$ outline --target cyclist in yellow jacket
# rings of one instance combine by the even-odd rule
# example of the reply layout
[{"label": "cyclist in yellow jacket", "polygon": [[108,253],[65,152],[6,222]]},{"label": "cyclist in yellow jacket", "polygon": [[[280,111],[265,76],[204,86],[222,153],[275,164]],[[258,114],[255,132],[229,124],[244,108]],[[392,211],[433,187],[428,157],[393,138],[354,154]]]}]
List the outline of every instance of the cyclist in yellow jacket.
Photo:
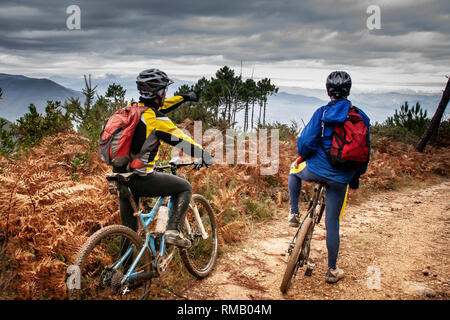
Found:
[{"label": "cyclist in yellow jacket", "polygon": [[[180,224],[183,220],[192,195],[192,188],[188,181],[174,175],[152,171],[158,158],[159,146],[164,142],[181,149],[185,153],[196,158],[201,158],[201,164],[208,166],[212,164],[213,157],[178,128],[166,115],[186,101],[198,101],[200,92],[192,92],[166,99],[167,87],[174,82],[163,72],[157,69],[148,69],[141,72],[137,78],[137,86],[140,94],[139,105],[149,107],[142,115],[140,121],[135,130],[131,146],[131,153],[135,156],[132,168],[137,175],[132,178],[130,187],[137,204],[140,197],[172,196],[172,205],[165,235],[166,243],[182,247],[189,247],[191,243],[188,239],[184,238],[180,230]],[[137,219],[133,215],[133,210],[128,199],[124,198],[119,198],[120,213],[123,224],[137,231]],[[127,167],[114,168],[114,172],[126,172]]]}]

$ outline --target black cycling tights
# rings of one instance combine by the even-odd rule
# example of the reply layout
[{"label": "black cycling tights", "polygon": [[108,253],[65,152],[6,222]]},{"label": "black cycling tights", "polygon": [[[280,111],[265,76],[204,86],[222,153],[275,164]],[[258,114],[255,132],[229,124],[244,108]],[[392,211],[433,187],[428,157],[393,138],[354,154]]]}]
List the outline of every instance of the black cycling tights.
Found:
[{"label": "black cycling tights", "polygon": [[[145,197],[172,196],[172,205],[167,226],[167,230],[179,230],[180,225],[180,221],[183,221],[185,213],[189,205],[192,194],[192,188],[187,180],[171,174],[157,172],[153,172],[145,176],[137,176],[133,177],[130,183],[130,188],[135,198],[136,205],[137,203],[138,205],[140,197]],[[137,218],[133,216],[133,210],[129,201],[127,198],[119,198],[120,214],[123,225],[127,226],[136,231],[138,227],[138,223]]]}]

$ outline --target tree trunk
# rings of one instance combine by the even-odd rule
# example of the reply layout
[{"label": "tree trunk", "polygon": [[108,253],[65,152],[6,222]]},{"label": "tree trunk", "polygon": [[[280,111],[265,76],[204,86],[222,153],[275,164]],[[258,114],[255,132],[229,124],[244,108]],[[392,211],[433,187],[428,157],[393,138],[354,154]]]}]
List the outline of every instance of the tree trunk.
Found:
[{"label": "tree trunk", "polygon": [[261,122],[261,117],[262,105],[263,107],[262,101],[260,101],[259,110],[258,123],[258,127],[260,126]]},{"label": "tree trunk", "polygon": [[234,128],[236,115],[237,110],[237,106],[235,105],[233,106],[232,121],[232,128]]},{"label": "tree trunk", "polygon": [[264,102],[264,106],[263,121],[264,126],[265,125],[266,111],[266,102],[267,102],[265,98]]},{"label": "tree trunk", "polygon": [[443,115],[449,101],[450,95],[450,78],[449,78],[441,99],[437,109],[431,121],[422,137],[416,147],[416,151],[423,152],[427,144],[431,138],[436,135]]},{"label": "tree trunk", "polygon": [[227,118],[228,114],[228,104],[227,100],[225,100],[225,104],[224,117],[225,122],[229,123],[228,122]]},{"label": "tree trunk", "polygon": [[229,99],[228,102],[228,116],[227,114],[228,124],[230,127],[231,123],[231,99]]},{"label": "tree trunk", "polygon": [[255,100],[252,101],[252,106],[251,121],[251,128],[253,131],[254,125],[254,110]]},{"label": "tree trunk", "polygon": [[244,122],[244,132],[247,132],[248,130],[248,115],[249,103],[250,102],[246,101],[245,109]]}]

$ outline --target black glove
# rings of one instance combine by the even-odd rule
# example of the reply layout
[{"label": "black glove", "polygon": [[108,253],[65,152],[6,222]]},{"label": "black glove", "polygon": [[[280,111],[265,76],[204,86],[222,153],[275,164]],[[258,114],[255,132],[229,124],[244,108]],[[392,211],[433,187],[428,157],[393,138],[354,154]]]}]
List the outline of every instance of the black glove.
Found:
[{"label": "black glove", "polygon": [[203,151],[201,160],[195,165],[195,169],[199,169],[203,166],[208,167],[213,164],[214,160],[214,158],[209,152],[205,151]]},{"label": "black glove", "polygon": [[359,180],[360,176],[359,175],[355,175],[352,179],[349,184],[349,186],[351,189],[355,189],[355,190],[359,188]]},{"label": "black glove", "polygon": [[199,101],[202,90],[203,89],[199,89],[199,90],[188,92],[190,93],[184,94],[182,96],[185,101],[190,101],[197,102]]},{"label": "black glove", "polygon": [[214,157],[208,152],[207,151],[203,151],[202,156],[202,164],[206,166],[207,167],[211,166],[214,162]]}]

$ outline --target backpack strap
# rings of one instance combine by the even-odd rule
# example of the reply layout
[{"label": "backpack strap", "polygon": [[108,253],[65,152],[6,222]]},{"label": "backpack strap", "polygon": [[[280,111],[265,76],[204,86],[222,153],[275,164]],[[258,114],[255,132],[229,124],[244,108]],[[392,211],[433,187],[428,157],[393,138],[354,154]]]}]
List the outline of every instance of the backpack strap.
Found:
[{"label": "backpack strap", "polygon": [[[325,123],[323,120],[326,111],[325,109],[322,115],[322,125],[321,140],[319,143],[320,146],[327,156],[328,156],[328,152],[326,150],[323,145],[322,140],[324,136]],[[357,107],[353,106],[352,102],[349,99],[350,105],[350,106],[349,110],[353,108],[359,113],[359,109]],[[326,105],[327,106],[333,106],[336,102],[333,100]],[[346,140],[341,137],[341,138],[344,142]]]},{"label": "backpack strap", "polygon": [[322,129],[321,134],[321,138],[323,138],[324,134],[325,122],[323,120],[325,114],[327,110],[324,110],[322,116],[322,122],[321,120],[322,124],[321,125]]},{"label": "backpack strap", "polygon": [[[325,113],[328,110],[324,110],[322,116],[322,125],[321,138],[323,138],[324,130],[325,126],[325,122],[323,120]],[[333,100],[331,101],[326,105],[324,106],[330,106],[330,107],[334,105],[336,102]]]},{"label": "backpack strap", "polygon": [[[147,138],[141,148],[141,149],[138,154],[134,155],[130,153],[130,161],[128,164],[127,169],[131,171],[131,169],[134,169],[141,168],[146,165],[140,159],[145,153],[149,151],[150,147],[156,143],[155,141],[151,141]],[[149,109],[151,107],[144,106],[140,106],[136,103],[134,103],[134,107],[139,108],[139,118],[141,118],[143,113]]]}]

